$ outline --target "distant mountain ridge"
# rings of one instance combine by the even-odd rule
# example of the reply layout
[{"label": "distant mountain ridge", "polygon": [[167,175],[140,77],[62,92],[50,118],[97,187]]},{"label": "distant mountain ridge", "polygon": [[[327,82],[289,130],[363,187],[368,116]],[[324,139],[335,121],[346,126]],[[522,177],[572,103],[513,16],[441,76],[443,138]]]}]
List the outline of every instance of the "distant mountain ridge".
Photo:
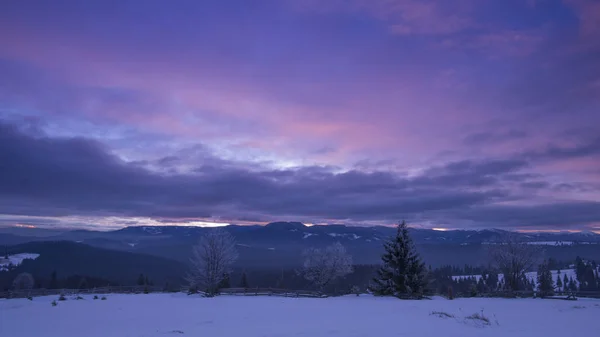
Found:
[{"label": "distant mountain ridge", "polygon": [[[383,226],[359,227],[340,225],[321,225],[307,226],[299,222],[275,222],[265,225],[233,225],[222,227],[235,237],[240,253],[238,265],[255,267],[296,266],[300,264],[302,250],[311,247],[321,247],[337,242],[342,243],[353,256],[355,263],[362,264],[378,263],[382,252],[382,242],[394,234],[396,228]],[[27,236],[27,229],[11,230],[9,234],[4,234],[0,227],[0,244],[11,245],[33,241],[63,240],[76,242],[107,249],[146,254],[173,259],[184,263],[188,263],[192,245],[196,243],[200,236],[211,229],[206,227],[178,226],[132,226],[106,232],[85,230],[61,231],[54,236],[50,236],[44,233],[44,237]],[[428,229],[411,228],[410,233],[425,261],[434,266],[449,264],[460,265],[467,263],[475,265],[488,263],[484,259],[486,246],[491,243],[498,242],[508,231],[497,229],[440,231]],[[592,233],[520,233],[513,233],[522,241],[545,245],[548,252],[558,259],[574,259],[576,255],[586,256],[592,259],[600,259],[600,235]]]}]

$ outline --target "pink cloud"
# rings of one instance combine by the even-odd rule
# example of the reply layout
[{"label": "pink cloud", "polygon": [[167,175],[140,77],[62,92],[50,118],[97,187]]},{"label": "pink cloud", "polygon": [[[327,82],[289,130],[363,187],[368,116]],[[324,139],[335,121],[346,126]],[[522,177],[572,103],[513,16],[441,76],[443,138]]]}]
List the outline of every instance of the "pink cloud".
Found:
[{"label": "pink cloud", "polygon": [[456,33],[474,26],[475,22],[471,17],[471,12],[478,2],[471,0],[450,0],[446,1],[430,0],[352,0],[348,1],[340,0],[326,1],[308,0],[290,0],[289,3],[298,8],[326,12],[333,11],[364,12],[387,23],[394,34],[405,35],[444,35]]},{"label": "pink cloud", "polygon": [[580,21],[580,32],[583,37],[598,38],[600,35],[600,2],[596,0],[564,0],[565,4],[566,4],[574,9]]}]

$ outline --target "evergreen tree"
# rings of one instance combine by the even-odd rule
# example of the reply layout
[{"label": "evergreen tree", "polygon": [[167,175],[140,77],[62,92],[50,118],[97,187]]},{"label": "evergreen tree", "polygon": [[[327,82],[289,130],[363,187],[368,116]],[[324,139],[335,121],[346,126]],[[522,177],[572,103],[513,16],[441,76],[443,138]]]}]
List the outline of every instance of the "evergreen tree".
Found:
[{"label": "evergreen tree", "polygon": [[240,287],[243,288],[249,288],[249,285],[247,280],[247,276],[245,272],[243,272],[241,278]]},{"label": "evergreen tree", "polygon": [[140,274],[137,281],[137,285],[141,286],[146,284],[146,280],[143,274]]},{"label": "evergreen tree", "polygon": [[569,285],[569,279],[567,275],[568,274],[564,274],[563,283],[564,290],[567,290]]},{"label": "evergreen tree", "polygon": [[88,283],[86,278],[84,277],[82,277],[79,284],[79,289],[87,289],[88,287]]},{"label": "evergreen tree", "polygon": [[56,270],[51,273],[51,278],[49,286],[49,289],[57,289],[58,287],[58,283]]},{"label": "evergreen tree", "polygon": [[563,285],[563,283],[560,276],[560,272],[557,278],[556,284],[558,291],[562,291]]},{"label": "evergreen tree", "polygon": [[580,284],[584,283],[584,276],[586,269],[586,264],[581,257],[577,256],[576,258],[575,267],[576,277]]},{"label": "evergreen tree", "polygon": [[390,295],[401,297],[421,297],[425,291],[426,282],[426,269],[425,265],[421,260],[408,233],[408,227],[404,221],[398,225],[396,235],[384,244],[385,253],[382,257],[383,264],[379,269],[370,289],[374,294],[383,296]]},{"label": "evergreen tree", "polygon": [[537,274],[538,282],[538,290],[541,297],[552,296],[554,293],[554,287],[551,270],[550,270],[548,262],[545,262],[539,265]]},{"label": "evergreen tree", "polygon": [[573,291],[577,291],[578,289],[577,290],[577,285],[573,279],[574,278],[570,278],[569,281],[569,290]]}]

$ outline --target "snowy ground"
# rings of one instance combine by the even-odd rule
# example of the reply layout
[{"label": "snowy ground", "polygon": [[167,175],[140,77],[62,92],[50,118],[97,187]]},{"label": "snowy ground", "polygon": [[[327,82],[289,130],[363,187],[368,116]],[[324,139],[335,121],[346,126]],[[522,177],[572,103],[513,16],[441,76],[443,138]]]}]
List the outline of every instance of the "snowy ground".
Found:
[{"label": "snowy ground", "polygon": [[[170,336],[174,335],[207,337],[304,336],[310,337],[331,336],[347,337],[360,336],[458,336],[462,337],[477,336],[542,336],[546,337],[589,336],[598,331],[597,320],[600,315],[600,300],[582,299],[575,301],[531,299],[458,299],[451,301],[440,298],[418,301],[406,301],[390,298],[360,297],[352,296],[322,299],[306,299],[267,297],[242,297],[224,296],[213,298],[203,298],[181,294],[107,295],[108,300],[93,300],[89,295],[83,300],[69,300],[52,307],[51,302],[56,296],[35,298],[32,302],[26,299],[0,300],[0,336],[21,337],[27,336],[64,337],[109,336],[113,337]],[[489,318],[491,323],[465,318],[478,312]]]},{"label": "snowy ground", "polygon": [[7,260],[3,257],[0,257],[0,271],[6,270],[10,264],[17,266],[21,264],[23,260],[28,259],[35,259],[39,257],[39,254],[31,253],[23,253],[21,254],[9,255]]}]

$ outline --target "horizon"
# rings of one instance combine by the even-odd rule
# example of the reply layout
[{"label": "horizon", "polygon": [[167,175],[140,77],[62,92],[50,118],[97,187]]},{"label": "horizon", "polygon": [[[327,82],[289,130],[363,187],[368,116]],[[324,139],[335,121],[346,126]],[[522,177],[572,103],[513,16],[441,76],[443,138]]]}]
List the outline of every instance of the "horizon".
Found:
[{"label": "horizon", "polygon": [[[128,225],[121,227],[108,227],[92,226],[88,227],[74,226],[47,226],[39,225],[17,224],[10,225],[6,224],[0,224],[0,228],[11,228],[34,229],[66,231],[80,230],[95,231],[116,231],[127,228],[148,227],[180,227],[203,228],[222,228],[232,226],[254,226],[263,227],[270,224],[279,223],[299,223],[308,228],[315,226],[340,226],[364,228],[373,227],[372,225],[330,224],[308,224],[296,221],[275,221],[264,224],[250,223],[245,224],[231,223],[218,223],[201,225],[195,224],[156,224],[146,225],[142,224]],[[419,230],[429,230],[442,232],[465,231],[501,231],[528,234],[526,233],[539,234],[547,233],[556,234],[590,233],[600,235],[600,231],[572,230],[516,230],[496,228],[432,228],[407,224],[409,228]],[[387,225],[375,225],[375,227],[382,227],[393,228],[398,224],[389,224]]]},{"label": "horizon", "polygon": [[372,226],[393,223],[399,219],[430,229],[496,229],[520,231],[600,231],[600,58],[600,4],[595,0],[478,1],[474,0],[355,0],[341,1],[273,0],[179,1],[175,3],[136,0],[120,2],[66,0],[58,3],[36,0],[0,2],[0,225],[23,225],[106,230],[133,225],[243,223],[265,224],[275,220]]}]

